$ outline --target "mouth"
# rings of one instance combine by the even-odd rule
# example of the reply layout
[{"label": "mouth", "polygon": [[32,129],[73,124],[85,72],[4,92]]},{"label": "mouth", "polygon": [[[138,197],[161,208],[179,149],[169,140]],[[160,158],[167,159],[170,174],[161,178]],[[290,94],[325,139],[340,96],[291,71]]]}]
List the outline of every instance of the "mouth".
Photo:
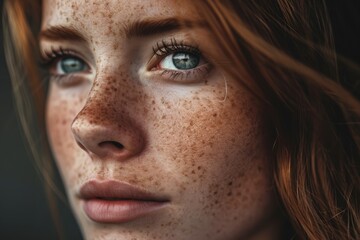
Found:
[{"label": "mouth", "polygon": [[169,199],[161,196],[158,196],[133,186],[126,183],[111,180],[103,181],[91,180],[81,187],[79,196],[82,200],[83,209],[86,215],[93,221],[101,223],[122,223],[129,222],[162,209],[169,203]]}]

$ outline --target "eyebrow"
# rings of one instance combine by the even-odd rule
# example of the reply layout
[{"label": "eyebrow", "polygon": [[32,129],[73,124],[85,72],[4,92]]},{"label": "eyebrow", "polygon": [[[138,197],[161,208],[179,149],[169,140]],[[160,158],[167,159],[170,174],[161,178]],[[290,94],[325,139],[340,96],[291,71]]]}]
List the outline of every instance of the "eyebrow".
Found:
[{"label": "eyebrow", "polygon": [[[165,19],[148,19],[144,20],[136,21],[124,26],[124,33],[127,38],[138,37],[144,37],[182,29],[185,28],[204,27],[206,23],[198,21],[192,21],[184,19],[172,18],[167,18]],[[57,40],[80,41],[84,42],[87,38],[78,30],[71,26],[64,26],[60,25],[58,26],[52,26],[46,29],[41,31],[39,37],[42,41],[44,39],[57,41]]]},{"label": "eyebrow", "polygon": [[86,42],[86,39],[80,31],[75,28],[71,26],[64,26],[60,25],[58,26],[52,26],[46,29],[41,31],[39,35],[39,39],[42,40],[46,39],[47,40],[55,40],[53,41],[59,40],[63,40]]},{"label": "eyebrow", "polygon": [[136,21],[125,27],[125,34],[127,38],[136,37],[145,37],[151,35],[161,34],[162,33],[169,32],[186,28],[201,27],[205,26],[205,22],[196,21],[192,21],[184,19],[172,18],[168,18],[166,19],[151,19],[140,21]]}]

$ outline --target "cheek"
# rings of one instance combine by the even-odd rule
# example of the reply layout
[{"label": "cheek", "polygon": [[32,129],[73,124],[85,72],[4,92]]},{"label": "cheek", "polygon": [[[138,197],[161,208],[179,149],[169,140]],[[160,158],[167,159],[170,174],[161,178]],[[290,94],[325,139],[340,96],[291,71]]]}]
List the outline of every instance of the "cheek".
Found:
[{"label": "cheek", "polygon": [[84,98],[75,93],[71,93],[63,95],[57,89],[54,83],[52,83],[49,92],[47,101],[46,118],[47,131],[51,147],[58,166],[61,172],[66,174],[67,170],[71,169],[76,162],[74,159],[77,155],[82,154],[74,139],[71,129],[71,123],[75,117],[84,105]]},{"label": "cheek", "polygon": [[[164,187],[177,196],[174,200],[180,203],[187,202],[186,209],[181,209],[176,213],[187,214],[186,218],[193,220],[189,222],[207,222],[219,226],[219,230],[229,228],[226,224],[230,224],[233,220],[237,228],[240,222],[247,226],[251,225],[251,220],[256,221],[267,214],[273,201],[271,169],[271,146],[267,126],[260,108],[258,102],[247,93],[236,86],[229,85],[226,101],[223,96],[225,92],[222,86],[216,86],[215,90],[220,92],[206,94],[194,93],[192,98],[176,99],[169,97],[156,98],[152,103],[153,107],[152,126],[149,134],[152,138],[151,151],[163,166],[162,175],[171,176],[166,182],[172,182]],[[219,219],[224,220],[220,225]]]},{"label": "cheek", "polygon": [[[213,182],[217,182],[212,188],[221,185],[222,188],[236,179],[242,178],[241,182],[245,181],[242,177],[249,176],[249,168],[256,175],[265,175],[250,168],[264,168],[265,164],[270,170],[267,148],[269,144],[267,132],[260,109],[256,101],[244,91],[240,91],[238,86],[229,85],[227,98],[224,100],[224,91],[222,86],[215,86],[217,92],[206,95],[194,93],[192,98],[176,99],[162,97],[153,101],[153,112],[157,113],[152,118],[151,134],[153,141],[151,147],[161,161],[168,163],[165,169],[173,176],[180,180],[177,191],[183,192],[189,190],[203,189],[203,184],[208,185]],[[232,182],[228,188],[235,188]]]},{"label": "cheek", "polygon": [[195,92],[192,98],[180,99],[163,98],[153,101],[155,115],[152,116],[150,134],[153,139],[153,147],[158,154],[166,153],[168,158],[182,166],[185,175],[189,175],[200,170],[206,170],[200,165],[219,166],[223,166],[222,172],[227,167],[241,164],[246,165],[254,158],[255,153],[264,147],[266,135],[266,130],[262,121],[262,117],[254,99],[251,99],[248,94],[241,91],[236,91],[229,85],[229,93],[225,101],[218,96],[223,96],[222,91],[218,94],[201,95]]}]

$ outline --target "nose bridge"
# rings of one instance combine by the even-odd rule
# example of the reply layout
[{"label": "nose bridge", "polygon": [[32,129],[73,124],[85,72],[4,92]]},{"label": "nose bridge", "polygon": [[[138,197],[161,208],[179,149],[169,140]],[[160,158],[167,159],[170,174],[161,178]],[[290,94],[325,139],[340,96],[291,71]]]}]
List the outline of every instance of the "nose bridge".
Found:
[{"label": "nose bridge", "polygon": [[109,106],[117,103],[115,102],[121,102],[125,104],[135,98],[130,95],[131,91],[128,90],[135,88],[136,81],[132,80],[127,70],[131,68],[125,63],[118,62],[124,57],[117,57],[121,59],[120,60],[113,56],[107,60],[101,59],[98,63],[98,71],[95,77],[94,82],[89,94],[86,104],[90,105],[95,102],[96,104]]},{"label": "nose bridge", "polygon": [[127,107],[127,94],[129,86],[129,80],[124,81],[118,78],[123,76],[120,74],[107,74],[103,73],[97,75],[84,106],[74,119],[71,126],[74,137],[80,147],[90,154],[102,158],[108,158],[125,159],[140,152],[144,144],[143,134],[131,115],[132,115]]},{"label": "nose bridge", "polygon": [[73,122],[75,125],[79,122],[87,122],[91,124],[101,125],[108,124],[105,122],[110,122],[113,117],[114,119],[120,109],[116,108],[117,103],[118,99],[115,98],[119,89],[116,85],[116,79],[110,75],[100,76],[96,75],[93,85],[91,89],[84,105],[80,112],[76,116]]}]

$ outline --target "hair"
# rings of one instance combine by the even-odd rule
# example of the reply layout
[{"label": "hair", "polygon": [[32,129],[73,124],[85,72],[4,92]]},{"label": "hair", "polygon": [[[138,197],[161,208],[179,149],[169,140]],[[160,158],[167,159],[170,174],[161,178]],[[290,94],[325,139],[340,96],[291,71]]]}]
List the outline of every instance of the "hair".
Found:
[{"label": "hair", "polygon": [[[360,100],[360,90],[359,85],[360,67],[336,53],[330,20],[324,0],[277,0],[270,3],[261,0],[245,1],[240,0],[234,1],[227,0],[217,1],[194,1],[215,37],[216,42],[222,51],[222,56],[217,56],[216,63],[232,77],[238,80],[264,104],[265,113],[273,128],[274,143],[273,148],[274,159],[273,174],[280,200],[294,230],[293,237],[297,239],[360,239]],[[36,61],[38,53],[37,35],[40,27],[41,0],[6,0],[4,16],[5,51],[12,80],[20,119],[32,151],[41,168],[49,168],[49,157],[47,149],[44,121],[44,109],[46,98],[46,84],[43,84]],[[37,130],[32,132],[30,126],[35,124]],[[51,178],[51,172],[47,171],[46,178]]]}]

